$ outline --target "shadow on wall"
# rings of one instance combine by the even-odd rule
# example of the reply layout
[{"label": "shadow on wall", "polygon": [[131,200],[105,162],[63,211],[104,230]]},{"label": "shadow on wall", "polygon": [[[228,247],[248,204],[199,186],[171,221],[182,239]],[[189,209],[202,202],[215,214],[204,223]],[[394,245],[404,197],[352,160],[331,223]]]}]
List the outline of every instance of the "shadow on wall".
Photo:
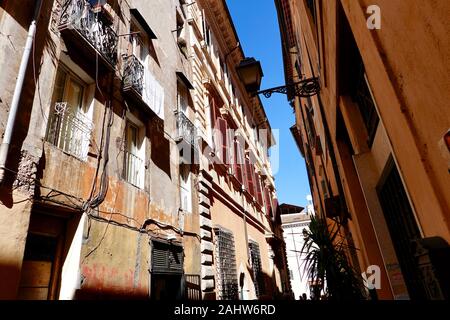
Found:
[{"label": "shadow on wall", "polygon": [[165,137],[164,132],[164,121],[155,116],[151,122],[149,130],[151,142],[151,158],[154,164],[160,169],[167,174],[168,177],[171,178],[170,163],[170,141]]},{"label": "shadow on wall", "polygon": [[20,278],[20,274],[19,267],[16,265],[8,264],[4,262],[0,262],[0,275],[2,275],[2,281],[0,284],[0,300],[9,300],[16,299],[17,293],[17,284]]}]

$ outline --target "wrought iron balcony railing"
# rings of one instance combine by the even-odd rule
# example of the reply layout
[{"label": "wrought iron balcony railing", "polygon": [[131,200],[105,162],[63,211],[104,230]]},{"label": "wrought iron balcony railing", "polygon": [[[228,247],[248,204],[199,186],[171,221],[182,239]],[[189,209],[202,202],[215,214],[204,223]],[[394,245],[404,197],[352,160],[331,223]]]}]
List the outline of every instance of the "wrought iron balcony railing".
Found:
[{"label": "wrought iron balcony railing", "polygon": [[125,68],[124,67],[123,86],[123,90],[128,90],[132,88],[138,93],[142,96],[143,87],[144,71],[144,67],[137,57],[133,55],[129,55],[124,58],[124,62]]},{"label": "wrought iron balcony railing", "polygon": [[54,107],[53,112],[49,118],[49,124],[47,130],[46,140],[62,150],[80,159],[85,161],[87,158],[90,140],[90,136],[93,129],[93,122],[80,111],[73,112],[74,108],[71,108],[67,102],[57,102]]},{"label": "wrought iron balcony railing", "polygon": [[124,151],[124,165],[123,178],[127,181],[133,185],[138,187],[142,187],[143,180],[141,179],[144,169],[144,161],[140,158],[134,154],[128,151]]},{"label": "wrought iron balcony railing", "polygon": [[117,59],[117,51],[118,37],[114,30],[106,23],[101,19],[102,12],[94,12],[89,2],[84,0],[64,0],[59,23],[59,30],[69,29],[73,29],[79,32],[83,38],[84,38],[113,66],[115,66]]},{"label": "wrought iron balcony railing", "polygon": [[187,142],[192,145],[192,147],[196,148],[197,133],[197,129],[194,125],[183,112],[178,112],[176,113],[177,131],[177,135],[176,140],[181,141],[181,140],[185,140]]}]

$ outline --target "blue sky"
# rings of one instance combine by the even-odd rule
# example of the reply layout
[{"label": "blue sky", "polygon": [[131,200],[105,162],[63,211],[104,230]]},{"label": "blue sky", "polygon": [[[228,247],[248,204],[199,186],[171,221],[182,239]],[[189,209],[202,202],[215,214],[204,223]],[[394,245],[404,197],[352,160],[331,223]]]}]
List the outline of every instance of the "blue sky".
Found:
[{"label": "blue sky", "polygon": [[[264,74],[261,87],[263,89],[278,86],[284,84],[284,73],[279,29],[275,5],[273,0],[226,0],[240,39],[241,45],[246,56],[255,58],[261,62]],[[301,156],[289,129],[295,122],[295,117],[285,95],[275,94],[267,100],[262,95],[261,99],[263,103],[272,128],[280,130],[279,139],[280,162],[279,169],[275,177],[276,186],[280,203],[288,203],[306,206],[306,195],[310,194],[308,180],[304,160]]]}]

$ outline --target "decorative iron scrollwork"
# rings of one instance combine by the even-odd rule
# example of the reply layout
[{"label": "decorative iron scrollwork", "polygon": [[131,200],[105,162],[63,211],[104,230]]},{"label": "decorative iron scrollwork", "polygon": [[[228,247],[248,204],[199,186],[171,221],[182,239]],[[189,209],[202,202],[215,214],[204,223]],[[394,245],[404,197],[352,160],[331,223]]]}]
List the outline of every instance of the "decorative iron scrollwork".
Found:
[{"label": "decorative iron scrollwork", "polygon": [[292,92],[295,96],[302,97],[310,97],[315,95],[320,92],[320,84],[318,78],[314,77],[314,78],[307,79],[294,83],[269,89],[263,90],[256,92],[256,94],[263,94],[267,99],[271,97],[273,93],[287,94]]}]

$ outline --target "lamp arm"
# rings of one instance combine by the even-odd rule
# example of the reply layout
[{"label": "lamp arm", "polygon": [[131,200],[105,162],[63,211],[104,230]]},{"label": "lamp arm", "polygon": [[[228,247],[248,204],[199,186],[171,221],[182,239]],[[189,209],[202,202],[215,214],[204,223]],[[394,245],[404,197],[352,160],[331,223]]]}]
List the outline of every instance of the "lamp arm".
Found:
[{"label": "lamp arm", "polygon": [[300,97],[310,97],[316,95],[320,92],[320,83],[317,77],[311,78],[292,83],[286,85],[258,91],[253,94],[256,95],[263,94],[266,98],[270,98],[274,92],[275,93],[287,94],[290,92],[294,92],[294,95]]}]

